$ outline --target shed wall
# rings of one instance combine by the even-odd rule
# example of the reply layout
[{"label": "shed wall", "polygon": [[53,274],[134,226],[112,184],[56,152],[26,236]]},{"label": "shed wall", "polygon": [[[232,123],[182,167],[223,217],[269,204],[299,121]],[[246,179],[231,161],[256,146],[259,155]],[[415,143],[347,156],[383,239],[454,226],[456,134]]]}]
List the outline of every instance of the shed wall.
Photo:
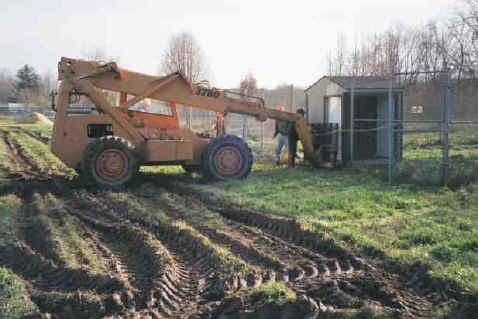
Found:
[{"label": "shed wall", "polygon": [[324,113],[325,107],[324,102],[326,96],[340,96],[343,94],[343,90],[340,86],[333,82],[325,78],[320,80],[317,84],[310,88],[306,93],[308,96],[308,118],[310,123],[324,123]]}]

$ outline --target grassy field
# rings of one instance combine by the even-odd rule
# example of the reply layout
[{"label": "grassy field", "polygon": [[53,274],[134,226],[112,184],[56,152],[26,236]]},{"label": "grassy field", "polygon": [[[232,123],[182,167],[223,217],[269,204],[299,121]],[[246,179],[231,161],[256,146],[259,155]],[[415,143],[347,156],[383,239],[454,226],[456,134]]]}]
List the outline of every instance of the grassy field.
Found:
[{"label": "grassy field", "polygon": [[[397,180],[402,183],[410,183],[428,186],[441,184],[441,176],[442,150],[440,142],[439,134],[419,134],[415,135],[407,135],[404,139],[404,147],[403,162],[398,164],[397,171]],[[454,126],[450,135],[450,169],[448,185],[452,187],[457,187],[478,181],[478,167],[476,164],[478,161],[478,128],[474,127]]]},{"label": "grassy field", "polygon": [[[369,253],[380,251],[391,257],[402,265],[411,265],[417,262],[427,265],[432,276],[451,281],[470,292],[478,294],[478,129],[461,129],[451,134],[451,180],[453,188],[439,186],[440,178],[441,147],[437,141],[437,135],[420,134],[407,136],[404,143],[404,160],[395,185],[387,185],[382,169],[347,169],[336,171],[315,170],[307,167],[300,167],[294,170],[278,168],[266,163],[258,163],[248,181],[235,181],[205,185],[191,184],[192,187],[220,195],[228,201],[270,214],[297,218],[305,229],[325,230],[331,237]],[[404,174],[407,166],[413,168],[412,173]]]},{"label": "grassy field", "polygon": [[431,274],[457,282],[461,286],[478,293],[478,185],[472,185],[453,191],[447,188],[424,188],[411,185],[403,186],[390,186],[380,177],[368,174],[343,171],[337,172],[317,172],[307,168],[299,168],[293,171],[270,168],[254,174],[248,179],[248,183],[232,182],[209,185],[193,185],[220,195],[229,201],[275,215],[287,216],[298,219],[305,229],[321,231],[325,230],[329,236],[342,240],[348,245],[356,245],[361,249],[367,251],[377,250],[382,251],[403,263],[410,264],[419,261],[429,265]]},{"label": "grassy field", "polygon": [[[4,318],[20,318],[29,314],[35,313],[37,309],[27,297],[25,286],[24,282],[8,268],[0,266],[0,315]],[[14,238],[14,212],[18,210],[21,204],[21,199],[13,195],[0,196],[0,247],[13,246],[19,245]]]},{"label": "grassy field", "polygon": [[[309,255],[301,255],[304,248],[295,246],[301,253],[296,258],[288,243],[291,239],[279,229],[274,235],[285,240],[274,245],[261,236],[271,230],[266,227],[258,229],[256,224],[228,217],[228,212],[207,204],[202,204],[173,188],[178,185],[195,193],[208,194],[218,203],[226,203],[270,216],[268,223],[281,225],[273,216],[294,218],[304,232],[311,232],[326,242],[334,243],[329,258],[342,249],[351,254],[369,257],[394,274],[418,267],[433,278],[450,284],[460,294],[478,295],[478,182],[473,175],[478,165],[477,153],[478,135],[475,130],[460,130],[453,135],[452,159],[456,165],[465,165],[469,171],[457,170],[453,187],[441,186],[432,177],[426,184],[419,181],[422,175],[427,176],[436,170],[435,163],[425,166],[431,159],[439,161],[440,147],[433,136],[420,135],[405,141],[405,161],[397,183],[389,185],[381,168],[364,168],[351,167],[340,170],[316,170],[303,165],[295,169],[278,168],[272,165],[273,141],[267,141],[267,152],[260,154],[258,141],[251,145],[258,160],[248,180],[206,183],[198,176],[187,176],[180,167],[144,167],[133,187],[120,192],[100,191],[93,188],[85,189],[73,178],[74,174],[47,150],[52,127],[36,125],[0,126],[0,187],[25,178],[25,171],[30,171],[27,178],[62,178],[64,184],[76,190],[71,193],[53,193],[48,190],[29,196],[8,192],[0,196],[0,249],[18,254],[29,244],[36,253],[24,260],[37,261],[37,254],[53,262],[61,277],[75,274],[75,278],[57,292],[50,292],[26,270],[8,265],[0,251],[0,316],[19,318],[27,314],[49,311],[64,305],[63,314],[76,310],[91,314],[121,313],[126,306],[109,309],[108,288],[89,286],[82,278],[92,278],[106,287],[117,286],[132,291],[140,301],[143,296],[140,290],[150,287],[141,282],[152,276],[152,269],[131,262],[143,258],[155,263],[179,263],[191,257],[171,248],[176,238],[168,239],[151,230],[152,225],[160,225],[181,234],[181,245],[191,242],[195,250],[207,252],[209,262],[225,273],[240,273],[246,276],[261,276],[265,266],[275,269]],[[292,284],[277,282],[256,287],[249,292],[249,300],[262,299],[280,305],[296,302],[300,299],[300,291]],[[372,315],[374,310],[355,300],[373,298],[377,283],[361,286],[356,299],[322,300],[338,307],[359,309],[333,318],[388,318],[381,315]],[[439,306],[429,318],[468,318],[466,314],[447,313],[447,306]],[[131,221],[121,227],[122,236],[111,234],[110,219],[117,221],[125,219]],[[25,222],[37,235],[28,233],[20,226]],[[38,269],[53,267],[39,259]],[[122,268],[128,269],[142,280],[131,277]],[[72,286],[83,294],[79,297],[71,292]],[[257,237],[258,245],[246,236]],[[156,253],[162,251],[159,262]]]}]

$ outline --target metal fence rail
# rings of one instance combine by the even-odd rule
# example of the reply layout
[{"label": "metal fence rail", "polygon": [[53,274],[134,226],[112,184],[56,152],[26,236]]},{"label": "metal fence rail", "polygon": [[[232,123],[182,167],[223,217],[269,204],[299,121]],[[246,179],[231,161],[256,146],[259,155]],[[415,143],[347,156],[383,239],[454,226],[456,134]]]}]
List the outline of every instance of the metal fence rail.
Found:
[{"label": "metal fence rail", "polygon": [[[478,125],[478,121],[457,119],[453,119],[452,80],[450,72],[414,72],[412,73],[397,73],[389,76],[389,84],[386,90],[386,101],[382,106],[388,110],[388,115],[381,118],[355,118],[354,108],[358,107],[354,101],[359,91],[353,84],[349,92],[350,104],[350,129],[339,128],[339,133],[350,138],[350,158],[353,163],[358,163],[358,155],[354,154],[355,148],[354,141],[357,135],[375,131],[387,134],[386,141],[389,150],[383,149],[383,157],[376,161],[387,165],[387,176],[389,183],[393,183],[397,170],[397,165],[401,158],[403,153],[395,154],[396,147],[402,137],[417,134],[436,134],[436,141],[440,140],[441,149],[440,159],[432,160],[435,164],[440,162],[441,183],[447,184],[449,178],[451,141],[450,140],[454,125]],[[419,90],[426,90],[431,103],[435,103],[430,108],[432,118],[412,118],[417,116],[403,111],[396,117],[395,104],[403,107],[403,97],[397,103],[395,99],[396,95],[395,90],[400,84],[399,77],[403,76],[424,74],[428,75],[435,73],[438,82],[434,82],[435,87],[419,86]],[[242,137],[254,145],[256,151],[263,152],[266,148],[269,153],[272,142],[271,138],[274,130],[274,121],[270,120],[263,123],[239,114],[228,114],[225,118],[225,124],[228,132]],[[191,119],[193,125],[201,121],[214,121],[215,114],[209,114],[199,119]],[[376,123],[375,128],[360,128],[359,123]],[[329,131],[323,135],[338,133],[337,131]]]}]

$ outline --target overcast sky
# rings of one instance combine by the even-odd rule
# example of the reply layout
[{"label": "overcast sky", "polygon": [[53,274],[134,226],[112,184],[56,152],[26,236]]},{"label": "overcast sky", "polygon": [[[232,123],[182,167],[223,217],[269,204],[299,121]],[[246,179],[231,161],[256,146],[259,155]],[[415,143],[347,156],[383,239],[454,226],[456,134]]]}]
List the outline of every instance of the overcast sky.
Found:
[{"label": "overcast sky", "polygon": [[214,83],[221,87],[234,87],[249,70],[255,75],[259,85],[270,88],[285,82],[306,87],[325,73],[325,59],[328,49],[335,47],[337,32],[343,32],[350,43],[368,34],[382,31],[392,25],[422,25],[431,19],[438,19],[448,16],[457,0],[302,0],[210,0],[206,1],[184,0],[132,0],[0,0],[0,68],[6,68],[14,72],[20,67],[27,63],[33,66],[41,73],[49,71],[55,73],[58,59],[62,56],[82,58],[87,50],[102,48],[108,55],[118,57],[121,67],[141,72],[157,74],[159,61],[172,34],[184,31],[192,32],[202,48],[212,71]]}]

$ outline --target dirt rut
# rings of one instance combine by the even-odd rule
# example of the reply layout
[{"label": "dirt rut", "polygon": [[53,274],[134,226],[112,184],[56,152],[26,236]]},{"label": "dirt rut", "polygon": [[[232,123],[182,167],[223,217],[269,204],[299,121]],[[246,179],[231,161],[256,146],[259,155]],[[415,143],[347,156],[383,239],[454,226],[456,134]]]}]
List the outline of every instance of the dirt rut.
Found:
[{"label": "dirt rut", "polygon": [[[49,171],[47,172],[38,165],[35,159],[28,155],[26,151],[25,146],[21,144],[19,140],[12,135],[12,132],[18,132],[17,130],[11,129],[8,130],[2,129],[0,133],[2,141],[5,145],[6,153],[9,163],[0,163],[0,169],[6,177],[13,180],[32,181],[48,181],[55,174]],[[31,133],[32,139],[35,134]],[[23,131],[20,132],[24,135]],[[39,139],[37,136],[35,139]]]},{"label": "dirt rut", "polygon": [[[319,318],[362,317],[377,313],[397,318],[429,317],[433,304],[426,296],[413,292],[401,283],[398,277],[381,269],[373,261],[352,254],[321,233],[313,233],[302,229],[300,224],[292,220],[273,217],[227,204],[217,199],[177,184],[164,185],[145,184],[127,192],[115,192],[81,188],[53,194],[48,191],[36,193],[24,188],[21,194],[24,203],[17,215],[17,230],[20,246],[8,247],[0,253],[0,263],[10,268],[26,281],[32,299],[43,313],[59,318]],[[273,282],[282,282],[296,294],[298,300],[281,305],[264,303],[261,294],[261,286]],[[21,164],[33,169],[26,159]]]}]

